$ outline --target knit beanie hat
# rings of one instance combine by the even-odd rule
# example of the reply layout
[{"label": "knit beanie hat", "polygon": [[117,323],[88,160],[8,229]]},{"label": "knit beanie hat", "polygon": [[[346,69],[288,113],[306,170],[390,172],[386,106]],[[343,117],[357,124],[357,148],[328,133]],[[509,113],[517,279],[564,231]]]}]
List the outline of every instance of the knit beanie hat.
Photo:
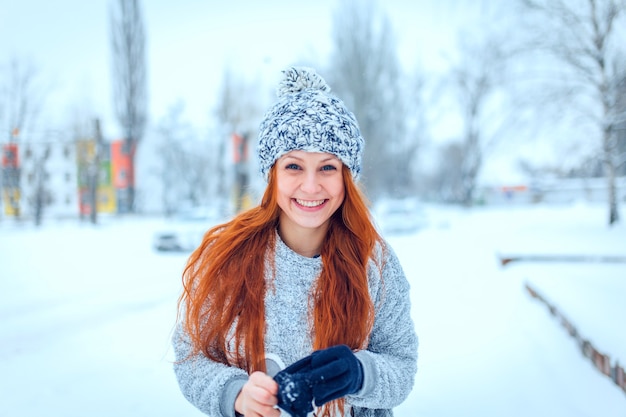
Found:
[{"label": "knit beanie hat", "polygon": [[364,144],[356,119],[340,99],[330,92],[331,90],[322,77],[317,74],[313,69],[304,67],[292,67],[283,71],[284,76],[277,90],[278,100],[266,113],[260,125],[258,139],[258,153],[261,172],[267,181],[268,172],[278,158],[291,151],[296,150],[331,153],[338,157],[350,170],[354,179],[358,179],[361,171],[362,152]]}]

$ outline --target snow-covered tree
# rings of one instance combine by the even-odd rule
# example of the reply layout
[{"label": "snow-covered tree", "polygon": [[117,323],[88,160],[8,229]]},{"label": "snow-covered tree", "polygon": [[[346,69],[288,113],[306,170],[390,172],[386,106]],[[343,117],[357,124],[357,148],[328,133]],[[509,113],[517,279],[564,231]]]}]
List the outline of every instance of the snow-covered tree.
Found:
[{"label": "snow-covered tree", "polygon": [[362,177],[369,198],[375,201],[378,197],[401,192],[406,176],[398,174],[411,172],[410,164],[417,147],[412,142],[407,140],[407,109],[403,87],[403,74],[397,54],[397,45],[390,20],[373,0],[364,1],[342,0],[335,13],[333,23],[333,50],[328,71],[325,77],[333,89],[355,115],[359,123],[365,142]]},{"label": "snow-covered tree", "polygon": [[[608,222],[610,226],[619,221],[618,201],[616,191],[616,175],[620,163],[620,126],[626,117],[624,106],[619,104],[624,90],[618,87],[626,72],[626,44],[624,40],[626,25],[626,0],[520,0],[526,19],[523,31],[529,35],[526,44],[526,51],[533,56],[538,64],[532,70],[536,78],[543,78],[542,90],[552,92],[552,102],[542,102],[543,107],[553,104],[576,114],[577,129],[588,125],[593,132],[589,139],[593,141],[603,165],[608,187]],[[548,60],[552,60],[552,65],[545,65]]]},{"label": "snow-covered tree", "polygon": [[123,205],[124,209],[135,211],[134,172],[135,158],[137,147],[143,136],[147,120],[147,69],[145,45],[146,38],[139,0],[117,0],[116,7],[111,10],[111,41],[113,56],[113,71],[114,101],[116,116],[124,134],[125,149],[130,159],[130,171],[127,176],[130,180],[130,186],[127,191],[127,200],[119,203]]}]

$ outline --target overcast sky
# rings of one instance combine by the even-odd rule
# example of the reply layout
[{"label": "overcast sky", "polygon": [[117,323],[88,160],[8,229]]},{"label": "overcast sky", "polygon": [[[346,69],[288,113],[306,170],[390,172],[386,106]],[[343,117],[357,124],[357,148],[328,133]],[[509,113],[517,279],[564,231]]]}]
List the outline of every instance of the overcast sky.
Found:
[{"label": "overcast sky", "polygon": [[[267,85],[268,91],[274,88],[283,68],[303,60],[326,67],[330,54],[333,18],[340,0],[293,1],[287,0],[228,0],[189,0],[181,1],[151,0],[141,2],[147,36],[147,48],[150,122],[157,123],[177,101],[185,102],[185,115],[195,126],[207,126],[215,104],[215,98],[225,67],[231,68],[236,74]],[[33,64],[40,73],[40,81],[50,88],[39,123],[44,129],[68,127],[75,120],[89,120],[93,117],[100,117],[106,138],[113,139],[121,136],[112,110],[110,25],[110,12],[115,0],[0,0],[0,65],[5,65],[14,57]],[[494,4],[484,0],[379,0],[378,6],[390,19],[397,42],[399,56],[407,72],[417,65],[440,77],[454,52],[460,30],[480,30],[484,23],[476,24]],[[499,170],[509,168],[510,162],[502,158]]]},{"label": "overcast sky", "polygon": [[[330,50],[332,17],[339,0],[291,1],[286,0],[254,1],[233,0],[227,1],[188,0],[177,2],[161,0],[141,1],[147,34],[150,102],[152,119],[162,116],[170,105],[181,98],[187,105],[187,112],[194,121],[202,122],[214,105],[214,96],[224,68],[228,66],[250,79],[261,77],[273,83],[281,69],[303,57],[325,64]],[[115,129],[111,120],[111,56],[109,36],[109,10],[114,0],[0,0],[0,63],[5,64],[13,57],[32,62],[51,86],[46,113],[56,123],[64,123],[68,113],[80,108],[101,113],[105,126]],[[408,67],[418,62],[427,67],[436,67],[456,37],[456,19],[461,15],[460,2],[434,1],[385,0],[381,6],[392,20],[402,61]],[[467,18],[469,9],[462,14]]]}]

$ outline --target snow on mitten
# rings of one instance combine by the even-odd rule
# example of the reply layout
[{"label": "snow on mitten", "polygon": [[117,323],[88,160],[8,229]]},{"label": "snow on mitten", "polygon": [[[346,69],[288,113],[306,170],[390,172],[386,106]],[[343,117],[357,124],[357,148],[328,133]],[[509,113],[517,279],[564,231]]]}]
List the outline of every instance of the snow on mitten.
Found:
[{"label": "snow on mitten", "polygon": [[312,400],[313,402],[312,385],[310,380],[311,362],[311,356],[307,356],[291,365],[278,373],[273,378],[279,384],[278,396],[278,407],[287,412],[293,417],[306,417],[309,412],[313,411]]}]

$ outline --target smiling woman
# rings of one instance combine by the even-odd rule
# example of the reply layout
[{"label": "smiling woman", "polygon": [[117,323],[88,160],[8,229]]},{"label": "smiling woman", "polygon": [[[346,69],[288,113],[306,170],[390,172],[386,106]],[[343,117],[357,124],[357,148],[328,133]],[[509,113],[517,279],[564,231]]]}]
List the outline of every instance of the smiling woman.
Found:
[{"label": "smiling woman", "polygon": [[256,416],[277,417],[286,412],[293,416],[392,416],[391,409],[405,400],[412,388],[416,370],[417,342],[410,311],[409,285],[394,251],[377,232],[358,184],[364,142],[355,118],[316,72],[308,68],[290,68],[284,72],[277,103],[268,110],[260,126],[258,151],[261,170],[268,183],[261,204],[210,230],[190,258],[183,275],[184,288],[179,307],[181,320],[172,339],[177,357],[175,370],[182,393],[197,408],[211,416]]}]

